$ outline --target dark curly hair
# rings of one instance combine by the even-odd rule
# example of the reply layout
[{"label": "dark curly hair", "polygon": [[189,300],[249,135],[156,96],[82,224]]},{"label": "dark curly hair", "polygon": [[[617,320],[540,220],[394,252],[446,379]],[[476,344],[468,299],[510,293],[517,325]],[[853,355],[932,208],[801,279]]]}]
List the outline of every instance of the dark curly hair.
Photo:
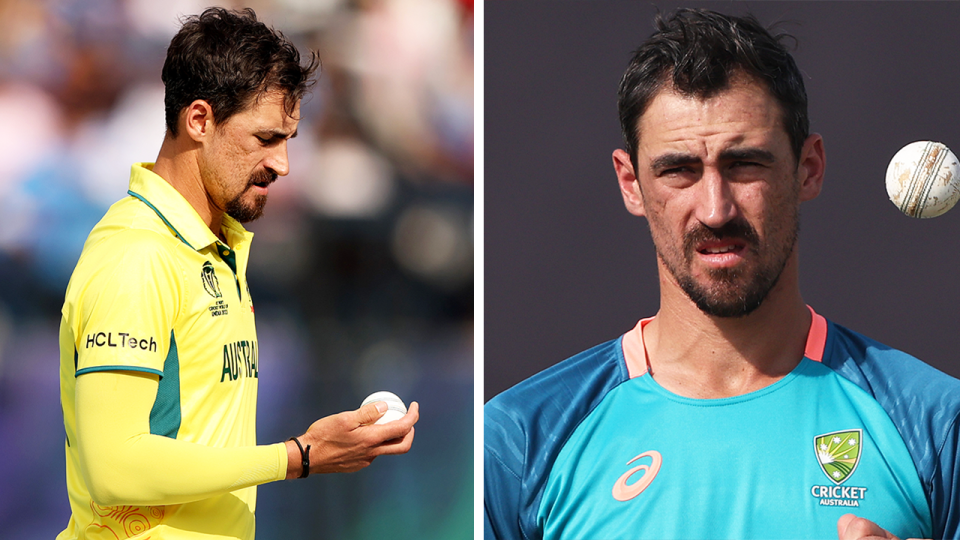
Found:
[{"label": "dark curly hair", "polygon": [[621,80],[618,95],[619,116],[625,144],[635,169],[637,165],[638,121],[656,94],[665,86],[671,85],[679,93],[704,99],[710,97],[727,88],[732,75],[743,73],[753,76],[764,83],[782,108],[784,126],[790,140],[795,159],[799,159],[802,147],[809,133],[806,92],[798,66],[781,41],[793,38],[787,34],[773,35],[752,16],[734,17],[706,10],[680,9],[667,17],[658,14],[655,21],[657,31],[636,50]]},{"label": "dark curly hair", "polygon": [[178,119],[182,110],[195,100],[205,100],[210,104],[215,122],[219,124],[248,107],[265,92],[275,90],[283,92],[285,97],[284,106],[286,113],[292,116],[297,104],[314,81],[313,76],[320,63],[317,53],[312,51],[309,61],[302,66],[299,51],[283,34],[258,21],[255,12],[249,8],[238,11],[210,7],[200,14],[184,18],[181,28],[170,42],[162,72],[162,80],[165,86],[165,120],[167,129],[174,138],[178,135]]}]

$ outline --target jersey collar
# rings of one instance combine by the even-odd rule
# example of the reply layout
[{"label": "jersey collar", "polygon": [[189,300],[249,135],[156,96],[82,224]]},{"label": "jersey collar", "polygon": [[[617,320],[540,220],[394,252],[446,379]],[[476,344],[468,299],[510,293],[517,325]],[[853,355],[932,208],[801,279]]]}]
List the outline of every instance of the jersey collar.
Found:
[{"label": "jersey collar", "polygon": [[[154,163],[136,163],[132,166],[128,193],[142,201],[156,213],[180,240],[193,249],[198,251],[219,241],[195,210],[177,190],[161,177],[153,172]],[[249,241],[252,234],[245,230],[240,223],[228,215],[223,215],[222,227],[230,245],[236,246],[238,241]]]},{"label": "jersey collar", "polygon": [[[644,375],[649,370],[649,362],[645,348],[642,330],[654,317],[641,319],[633,329],[622,336],[621,344],[630,379]],[[827,339],[827,322],[825,318],[814,311],[812,307],[807,306],[811,313],[812,319],[806,342],[804,356],[814,361],[821,362]]]}]

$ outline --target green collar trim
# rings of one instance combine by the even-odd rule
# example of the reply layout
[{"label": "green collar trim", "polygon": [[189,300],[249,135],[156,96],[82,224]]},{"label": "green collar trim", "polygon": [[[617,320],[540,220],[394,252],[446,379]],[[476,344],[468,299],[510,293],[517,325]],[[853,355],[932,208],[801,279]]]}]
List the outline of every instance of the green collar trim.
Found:
[{"label": "green collar trim", "polygon": [[138,199],[145,204],[157,214],[160,218],[174,233],[182,242],[195,251],[196,250],[177,230],[157,208],[141,195],[128,189],[128,194]]},{"label": "green collar trim", "polygon": [[221,257],[221,259],[225,261],[236,276],[237,273],[236,252],[224,243],[218,240],[216,243],[217,249]]}]

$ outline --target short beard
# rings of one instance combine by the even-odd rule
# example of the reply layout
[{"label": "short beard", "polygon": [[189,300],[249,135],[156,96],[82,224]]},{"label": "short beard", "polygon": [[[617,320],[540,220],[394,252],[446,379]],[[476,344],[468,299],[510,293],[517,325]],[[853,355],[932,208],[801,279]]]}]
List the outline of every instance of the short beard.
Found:
[{"label": "short beard", "polygon": [[[722,296],[702,287],[688,275],[677,280],[681,288],[703,313],[711,316],[725,318],[739,318],[750,314],[760,306],[779,278],[780,272],[772,274],[762,273],[757,275],[755,280],[733,296]],[[710,273],[716,282],[715,290],[725,289],[729,290],[736,286],[742,274],[739,270],[725,269],[720,269]]]},{"label": "short beard", "polygon": [[278,175],[265,171],[253,174],[248,181],[247,187],[226,204],[225,213],[241,223],[247,223],[255,220],[262,216],[267,200],[267,195],[256,195],[252,204],[247,204],[243,202],[243,197],[246,192],[253,184],[267,182],[272,183]]},{"label": "short beard", "polygon": [[[679,268],[673,268],[661,254],[663,260],[681,288],[703,313],[716,317],[737,318],[747,316],[759,307],[776,284],[794,248],[798,236],[799,220],[795,219],[792,232],[784,246],[767,246],[781,249],[769,263],[757,269],[753,276],[745,276],[742,269],[717,268],[708,272],[714,283],[705,287],[698,283],[690,273],[681,273]],[[747,221],[737,220],[715,229],[701,225],[685,234],[683,244],[683,256],[689,269],[696,254],[696,245],[704,241],[733,237],[745,240],[747,249],[758,255],[759,238],[754,228]]]}]

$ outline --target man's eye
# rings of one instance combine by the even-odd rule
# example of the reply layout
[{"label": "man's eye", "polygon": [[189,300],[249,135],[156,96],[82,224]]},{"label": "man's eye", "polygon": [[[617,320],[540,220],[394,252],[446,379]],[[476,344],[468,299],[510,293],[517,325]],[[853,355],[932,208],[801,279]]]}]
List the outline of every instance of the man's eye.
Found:
[{"label": "man's eye", "polygon": [[255,136],[261,144],[267,144],[269,141],[269,139],[258,136]]}]

